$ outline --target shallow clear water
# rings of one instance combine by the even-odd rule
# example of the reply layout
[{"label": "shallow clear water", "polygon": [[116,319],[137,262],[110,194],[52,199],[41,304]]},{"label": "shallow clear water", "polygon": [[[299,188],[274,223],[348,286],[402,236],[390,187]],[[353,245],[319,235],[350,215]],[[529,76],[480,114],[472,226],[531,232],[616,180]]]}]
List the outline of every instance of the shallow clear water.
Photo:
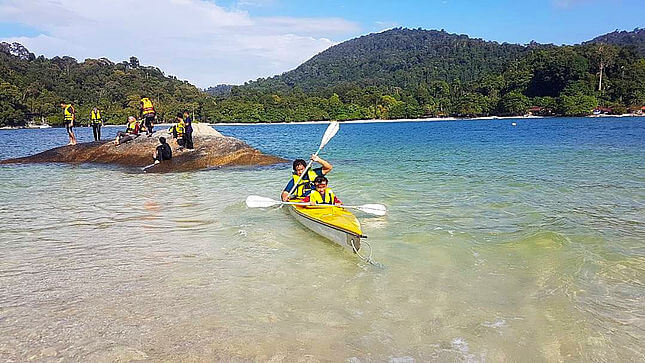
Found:
[{"label": "shallow clear water", "polygon": [[[281,210],[246,209],[244,199],[250,194],[277,197],[289,177],[290,164],[259,168],[230,168],[168,175],[140,174],[138,170],[117,167],[50,164],[0,166],[0,187],[4,195],[0,210],[0,360],[200,360],[467,361],[644,361],[645,319],[645,118],[518,119],[514,128],[509,120],[344,124],[321,155],[334,164],[329,183],[347,204],[384,203],[390,212],[385,218],[358,214],[381,268],[368,265],[348,252],[306,230]],[[217,131],[240,138],[266,152],[290,158],[315,152],[326,124],[216,126]],[[0,158],[23,156],[67,143],[65,129],[0,131]],[[91,129],[78,129],[80,142],[91,140]],[[106,128],[105,137],[115,135],[117,128]]]}]

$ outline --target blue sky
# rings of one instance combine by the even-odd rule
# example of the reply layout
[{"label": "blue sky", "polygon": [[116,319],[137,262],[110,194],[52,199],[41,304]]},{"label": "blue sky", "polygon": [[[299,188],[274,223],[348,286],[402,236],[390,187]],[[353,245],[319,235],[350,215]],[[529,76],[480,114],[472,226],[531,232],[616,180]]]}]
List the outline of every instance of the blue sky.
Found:
[{"label": "blue sky", "polygon": [[20,42],[36,54],[48,56],[69,55],[78,59],[106,57],[117,62],[136,55],[142,63],[157,66],[166,72],[202,87],[223,83],[239,84],[260,77],[267,77],[287,71],[334,44],[362,35],[395,27],[438,29],[487,40],[525,44],[533,40],[542,43],[575,44],[615,30],[632,30],[637,27],[645,27],[644,0],[590,0],[466,1],[444,0],[413,1],[409,0],[390,1],[378,0],[366,1],[218,0],[0,0],[0,40]]},{"label": "blue sky", "polygon": [[347,1],[331,0],[322,2],[316,1],[272,0],[250,0],[243,2],[229,0],[218,2],[230,7],[243,6],[258,15],[268,16],[317,17],[339,17],[361,24],[361,34],[382,30],[383,25],[430,29],[444,29],[449,32],[463,34],[487,40],[525,44],[533,40],[544,43],[565,44],[575,44],[615,30],[632,30],[637,27],[645,27],[645,0],[525,0],[472,1],[438,0],[416,1],[408,0],[388,1],[382,0],[360,1]]}]

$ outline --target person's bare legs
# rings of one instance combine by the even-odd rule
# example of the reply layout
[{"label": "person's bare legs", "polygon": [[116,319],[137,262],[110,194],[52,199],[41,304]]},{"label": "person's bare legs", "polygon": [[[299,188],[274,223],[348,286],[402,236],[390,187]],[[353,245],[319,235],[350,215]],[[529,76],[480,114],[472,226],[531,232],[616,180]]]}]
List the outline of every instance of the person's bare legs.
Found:
[{"label": "person's bare legs", "polygon": [[76,145],[76,140],[75,135],[72,128],[68,126],[67,129],[69,140],[68,146],[69,145]]}]

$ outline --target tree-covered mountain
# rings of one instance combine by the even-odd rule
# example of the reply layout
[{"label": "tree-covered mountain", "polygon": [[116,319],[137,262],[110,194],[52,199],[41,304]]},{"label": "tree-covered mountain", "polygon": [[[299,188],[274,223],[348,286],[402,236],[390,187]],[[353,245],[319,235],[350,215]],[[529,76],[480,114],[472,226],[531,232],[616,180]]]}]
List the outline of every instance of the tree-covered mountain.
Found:
[{"label": "tree-covered mountain", "polygon": [[450,34],[444,31],[398,28],[363,36],[333,46],[310,59],[292,71],[270,78],[248,83],[245,88],[256,88],[287,89],[295,86],[306,92],[322,88],[349,84],[361,87],[376,86],[395,86],[405,88],[435,80],[468,82],[476,80],[487,74],[501,72],[505,66],[528,52],[531,47],[473,39],[465,35]]},{"label": "tree-covered mountain", "polygon": [[640,108],[645,102],[645,60],[633,48],[606,44],[589,44],[574,46],[558,46],[533,43],[526,46],[494,43],[438,31],[399,29],[368,35],[339,44],[317,55],[294,70],[268,79],[260,79],[232,89],[230,98],[220,100],[217,118],[224,120],[283,121],[376,118],[409,118],[450,115],[457,116],[524,115],[531,109],[535,114],[586,115],[600,105],[616,113],[624,113],[630,108]]},{"label": "tree-covered mountain", "polygon": [[204,92],[212,96],[221,97],[225,97],[229,96],[234,85],[225,84],[221,84],[216,86],[212,86],[204,90]]},{"label": "tree-covered mountain", "polygon": [[601,43],[621,46],[634,47],[641,56],[645,56],[645,29],[637,28],[632,31],[616,31],[603,35],[597,37],[589,41],[582,43],[587,44]]},{"label": "tree-covered mountain", "polygon": [[523,115],[528,112],[561,115],[588,115],[599,105],[616,113],[623,113],[630,109],[640,109],[645,103],[645,60],[634,47],[595,43],[572,46],[500,44],[439,31],[399,29],[368,35],[339,44],[317,55],[294,70],[268,79],[259,79],[241,86],[220,85],[203,92],[186,82],[165,75],[158,68],[141,66],[136,57],[116,64],[105,58],[86,60],[80,63],[69,57],[36,57],[18,44],[1,44],[0,49],[0,124],[21,124],[30,119],[44,117],[51,123],[62,123],[61,101],[74,103],[80,120],[88,119],[90,108],[99,105],[108,121],[122,123],[128,115],[136,115],[140,96],[153,98],[162,120],[183,109],[195,110],[197,119],[212,122],[226,121],[247,122],[287,122],[311,120],[386,119],[451,116]]},{"label": "tree-covered mountain", "polygon": [[38,121],[42,118],[53,124],[62,123],[62,112],[59,102],[74,103],[78,121],[85,122],[89,119],[90,110],[97,105],[102,111],[104,120],[110,123],[124,123],[128,115],[138,115],[139,101],[143,96],[153,98],[161,119],[168,118],[183,109],[196,110],[203,113],[204,109],[214,106],[212,98],[206,95],[188,82],[164,75],[157,67],[141,66],[135,56],[126,61],[115,63],[105,58],[89,59],[79,63],[76,59],[66,56],[49,59],[42,56],[37,57],[18,43],[0,43],[0,125],[21,125],[32,119]]}]

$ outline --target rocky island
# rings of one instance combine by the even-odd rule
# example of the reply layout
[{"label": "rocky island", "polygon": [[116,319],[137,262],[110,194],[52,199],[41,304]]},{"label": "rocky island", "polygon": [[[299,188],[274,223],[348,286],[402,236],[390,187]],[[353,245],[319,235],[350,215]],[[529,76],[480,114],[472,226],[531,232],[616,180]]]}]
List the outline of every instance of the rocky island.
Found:
[{"label": "rocky island", "polygon": [[193,134],[195,148],[192,150],[180,149],[175,141],[166,129],[155,132],[151,138],[142,135],[131,141],[120,145],[115,145],[113,141],[98,141],[64,146],[48,150],[31,156],[2,160],[0,164],[29,163],[48,163],[52,162],[69,163],[88,163],[111,164],[133,167],[143,167],[153,163],[152,154],[159,143],[158,139],[162,136],[167,139],[173,150],[173,158],[150,167],[145,171],[162,173],[200,170],[224,166],[267,165],[286,162],[283,158],[264,154],[240,140],[230,137],[226,137],[208,125],[195,123]]}]

